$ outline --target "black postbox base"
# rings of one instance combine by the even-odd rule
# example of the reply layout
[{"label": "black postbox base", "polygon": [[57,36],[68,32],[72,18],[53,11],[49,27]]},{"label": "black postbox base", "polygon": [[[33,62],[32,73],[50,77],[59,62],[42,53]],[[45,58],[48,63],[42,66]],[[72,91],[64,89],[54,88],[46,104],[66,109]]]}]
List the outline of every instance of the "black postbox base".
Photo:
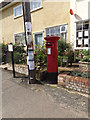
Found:
[{"label": "black postbox base", "polygon": [[47,71],[47,81],[52,84],[57,84],[58,72],[54,73],[48,73]]}]

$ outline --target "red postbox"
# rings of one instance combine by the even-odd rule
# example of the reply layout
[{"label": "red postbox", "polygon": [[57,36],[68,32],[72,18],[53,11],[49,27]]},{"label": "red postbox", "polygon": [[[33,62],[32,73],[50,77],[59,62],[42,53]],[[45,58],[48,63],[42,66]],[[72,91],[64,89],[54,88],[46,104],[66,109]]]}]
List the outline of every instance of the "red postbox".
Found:
[{"label": "red postbox", "polygon": [[54,79],[53,81],[55,84],[57,80],[58,68],[58,41],[60,38],[61,37],[53,36],[48,36],[50,37],[45,37],[46,42],[46,46],[47,60],[47,71],[51,77],[49,78]]}]

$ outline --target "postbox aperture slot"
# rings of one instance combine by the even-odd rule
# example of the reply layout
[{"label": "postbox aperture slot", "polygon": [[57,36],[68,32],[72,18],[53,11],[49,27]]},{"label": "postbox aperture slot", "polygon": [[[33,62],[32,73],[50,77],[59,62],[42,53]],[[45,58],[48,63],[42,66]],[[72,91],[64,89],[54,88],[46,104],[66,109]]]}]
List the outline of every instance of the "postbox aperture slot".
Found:
[{"label": "postbox aperture slot", "polygon": [[52,46],[52,44],[46,44],[46,46]]}]

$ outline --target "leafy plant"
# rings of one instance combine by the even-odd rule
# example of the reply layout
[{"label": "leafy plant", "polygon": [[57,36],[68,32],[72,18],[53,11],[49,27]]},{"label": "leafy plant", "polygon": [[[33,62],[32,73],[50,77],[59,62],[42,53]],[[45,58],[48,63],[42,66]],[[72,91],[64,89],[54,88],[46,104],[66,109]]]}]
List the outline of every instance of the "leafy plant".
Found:
[{"label": "leafy plant", "polygon": [[4,42],[0,44],[0,51],[1,49],[0,56],[0,62],[7,63],[9,59],[9,56],[7,44],[5,44]]},{"label": "leafy plant", "polygon": [[[74,60],[74,54],[72,50],[72,48],[70,44],[71,43],[66,43],[65,40],[64,41],[63,38],[59,39],[58,44],[58,59],[59,57],[58,61],[58,65],[64,66],[62,65],[67,66],[67,63],[65,64],[66,63],[62,61],[64,60],[62,59],[67,58],[67,61],[68,63],[72,63]],[[60,65],[60,63],[61,63],[61,64]]]},{"label": "leafy plant", "polygon": [[[12,47],[14,47],[14,62],[17,64],[25,64],[26,62],[26,53],[25,55],[26,51],[25,52],[24,47],[20,46],[17,45],[19,44],[16,44]],[[3,42],[4,43],[0,44],[1,53],[0,54],[0,62],[9,63],[11,62],[11,54],[8,50],[8,44],[6,44]]]},{"label": "leafy plant", "polygon": [[90,78],[90,71],[84,71],[76,70],[76,69],[70,74],[73,76],[77,77]]},{"label": "leafy plant", "polygon": [[82,74],[80,70],[75,70],[70,74],[73,76],[82,76]]},{"label": "leafy plant", "polygon": [[26,51],[25,51],[23,46],[19,46],[15,44],[14,47],[14,62],[17,64],[26,64]]},{"label": "leafy plant", "polygon": [[79,50],[78,57],[79,60],[83,62],[90,62],[90,49],[87,50],[83,49],[84,50]]},{"label": "leafy plant", "polygon": [[37,69],[39,65],[40,69],[42,69],[46,66],[47,60],[46,49],[45,45],[41,47],[38,47],[35,51],[35,57],[36,67]]},{"label": "leafy plant", "polygon": [[59,56],[63,56],[63,55],[65,52],[65,50],[70,50],[71,49],[71,45],[70,44],[65,42],[66,41],[62,39],[64,38],[60,38],[58,41],[58,54]]}]

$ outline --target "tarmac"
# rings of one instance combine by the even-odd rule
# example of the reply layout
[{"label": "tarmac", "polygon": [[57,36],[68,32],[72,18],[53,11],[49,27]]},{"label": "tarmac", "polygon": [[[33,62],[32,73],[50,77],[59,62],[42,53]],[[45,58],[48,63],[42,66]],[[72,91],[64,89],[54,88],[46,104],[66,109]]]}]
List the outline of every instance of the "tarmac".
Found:
[{"label": "tarmac", "polygon": [[[80,95],[78,93],[74,93],[66,92],[68,91],[61,88],[58,88],[44,84],[39,84],[27,85],[27,78],[18,78],[20,77],[13,78],[12,73],[13,72],[1,69],[0,70],[0,74],[2,71],[2,118],[88,118],[88,96],[84,96]],[[19,74],[18,74],[16,75],[21,75]],[[77,106],[82,106],[80,107]]]}]

